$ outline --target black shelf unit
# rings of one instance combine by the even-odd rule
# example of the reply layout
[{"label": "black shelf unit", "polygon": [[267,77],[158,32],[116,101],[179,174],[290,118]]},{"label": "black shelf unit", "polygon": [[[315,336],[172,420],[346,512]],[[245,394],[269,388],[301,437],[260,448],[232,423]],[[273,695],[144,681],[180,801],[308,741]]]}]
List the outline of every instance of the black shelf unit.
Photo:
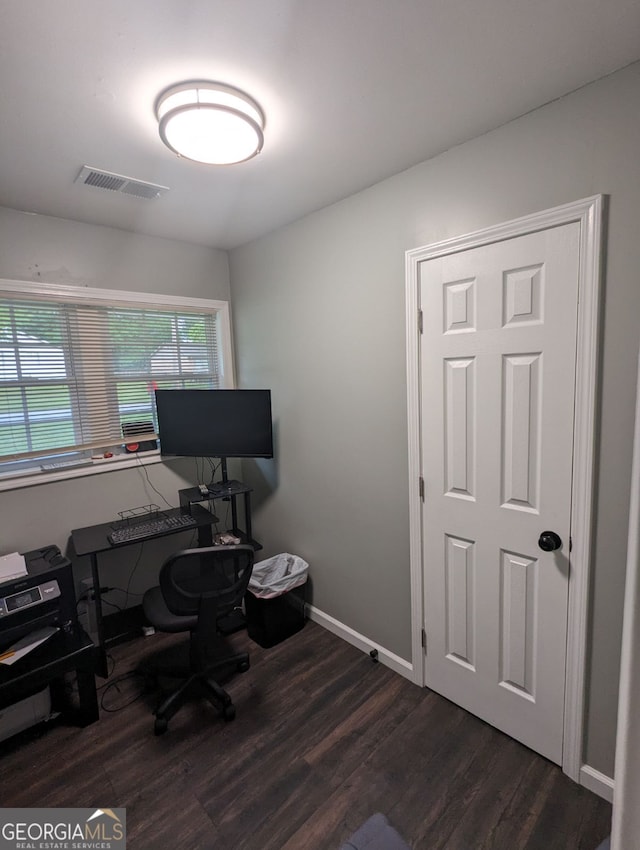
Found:
[{"label": "black shelf unit", "polygon": [[[27,655],[9,667],[2,666],[0,670],[0,710],[33,694],[47,685],[51,686],[53,710],[60,709],[67,720],[83,727],[99,720],[99,712],[95,681],[95,675],[100,673],[100,654],[90,637],[77,625],[69,631],[61,629]],[[77,698],[75,702],[69,699],[64,681],[65,674],[76,673]]]},{"label": "black shelf unit", "polygon": [[[256,552],[262,549],[262,545],[254,539],[252,533],[250,496],[252,488],[237,480],[225,481],[210,485],[209,492],[205,494],[201,492],[199,487],[186,488],[178,491],[181,508],[187,508],[193,504],[208,501],[224,500],[231,502],[231,528],[224,529],[240,539],[243,544],[251,545]],[[238,501],[242,501],[242,516],[244,528],[240,527]]]},{"label": "black shelf unit", "polygon": [[[241,543],[251,545],[256,552],[262,549],[262,545],[252,537],[252,532],[250,495],[253,489],[238,480],[228,480],[226,473],[226,466],[223,466],[223,481],[211,484],[207,493],[202,493],[199,487],[186,488],[178,491],[181,509],[190,509],[191,505],[205,501],[225,500],[231,502],[231,514],[232,528],[224,529],[240,539]],[[219,622],[222,633],[227,635],[246,628],[246,619],[244,613],[238,608],[228,616],[226,623]],[[239,522],[238,501],[242,501],[242,509],[244,528],[240,527]]]}]

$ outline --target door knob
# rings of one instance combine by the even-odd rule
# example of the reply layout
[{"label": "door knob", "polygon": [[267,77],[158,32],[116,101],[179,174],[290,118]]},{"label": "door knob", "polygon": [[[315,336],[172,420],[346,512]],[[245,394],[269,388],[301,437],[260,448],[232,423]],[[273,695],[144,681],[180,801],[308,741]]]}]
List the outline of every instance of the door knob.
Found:
[{"label": "door knob", "polygon": [[553,531],[546,530],[542,532],[539,538],[538,543],[539,547],[544,551],[550,552],[562,548],[562,541],[558,534]]}]

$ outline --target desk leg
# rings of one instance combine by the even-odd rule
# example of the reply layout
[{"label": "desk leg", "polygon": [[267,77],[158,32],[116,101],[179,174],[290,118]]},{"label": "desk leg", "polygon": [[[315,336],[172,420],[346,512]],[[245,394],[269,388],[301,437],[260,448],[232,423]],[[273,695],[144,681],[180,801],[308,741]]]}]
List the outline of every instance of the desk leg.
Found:
[{"label": "desk leg", "polygon": [[85,726],[91,724],[99,719],[99,711],[94,672],[78,669],[76,672],[78,689],[79,703],[78,722],[80,726]]},{"label": "desk leg", "polygon": [[250,493],[246,492],[244,495],[244,504],[245,524],[245,528],[249,543],[253,543],[252,533],[250,498]]},{"label": "desk leg", "polygon": [[210,524],[205,526],[200,526],[198,529],[198,545],[200,548],[209,547],[213,545],[213,539],[212,528]]},{"label": "desk leg", "polygon": [[65,720],[82,727],[89,725],[99,719],[99,712],[95,678],[93,667],[89,669],[78,667],[73,672],[75,672],[78,697],[77,707],[67,692],[64,674],[51,680],[49,684],[53,710],[61,712]]},{"label": "desk leg", "polygon": [[108,669],[105,645],[104,631],[102,613],[100,586],[100,579],[98,565],[97,553],[92,553],[90,557],[92,576],[94,600],[96,619],[99,658],[97,668],[98,675],[104,678],[108,677]]}]

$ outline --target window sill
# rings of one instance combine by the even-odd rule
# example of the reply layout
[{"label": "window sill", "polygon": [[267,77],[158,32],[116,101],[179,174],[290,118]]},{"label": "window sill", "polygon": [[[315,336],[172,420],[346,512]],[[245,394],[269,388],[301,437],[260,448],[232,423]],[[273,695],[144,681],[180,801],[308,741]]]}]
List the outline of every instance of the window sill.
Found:
[{"label": "window sill", "polygon": [[15,490],[46,484],[63,480],[78,478],[135,467],[151,465],[162,461],[160,450],[136,454],[116,455],[111,458],[103,458],[93,459],[89,465],[44,471],[33,471],[10,475],[0,477],[0,492]]}]

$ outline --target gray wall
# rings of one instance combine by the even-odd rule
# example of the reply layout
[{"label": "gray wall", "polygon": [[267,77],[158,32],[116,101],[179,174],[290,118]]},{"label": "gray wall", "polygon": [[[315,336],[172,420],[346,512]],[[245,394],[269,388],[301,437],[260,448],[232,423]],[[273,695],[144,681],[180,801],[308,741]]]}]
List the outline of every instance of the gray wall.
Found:
[{"label": "gray wall", "polygon": [[231,253],[230,261],[240,384],[272,388],[278,439],[277,460],[250,471],[259,490],[256,531],[266,544],[265,552],[292,551],[310,561],[315,606],[402,657],[410,659],[407,449],[404,302],[404,251],[598,193],[610,196],[606,265],[606,301],[603,318],[602,381],[594,583],[592,601],[586,762],[611,777],[613,766],[636,364],[640,310],[638,210],[640,199],[640,65],[636,65]]},{"label": "gray wall", "polygon": [[[0,278],[229,300],[229,280],[227,256],[225,252],[175,241],[136,235],[115,229],[84,224],[0,208]],[[117,516],[118,511],[146,504],[177,505],[177,490],[195,481],[195,463],[189,459],[137,468],[122,470],[0,493],[0,552],[22,551],[54,543],[67,552],[70,529],[107,521]],[[130,592],[141,592],[157,580],[157,566],[164,553],[176,547],[173,541],[152,541],[144,546],[144,558],[137,566],[130,585]],[[102,556],[104,585],[126,587],[138,553],[137,547],[118,551],[117,556]],[[78,580],[89,573],[88,559],[74,559],[74,570]],[[116,592],[107,598],[122,606],[126,597]],[[139,603],[139,598],[129,596],[128,605]],[[123,197],[123,203],[137,203]]]}]

